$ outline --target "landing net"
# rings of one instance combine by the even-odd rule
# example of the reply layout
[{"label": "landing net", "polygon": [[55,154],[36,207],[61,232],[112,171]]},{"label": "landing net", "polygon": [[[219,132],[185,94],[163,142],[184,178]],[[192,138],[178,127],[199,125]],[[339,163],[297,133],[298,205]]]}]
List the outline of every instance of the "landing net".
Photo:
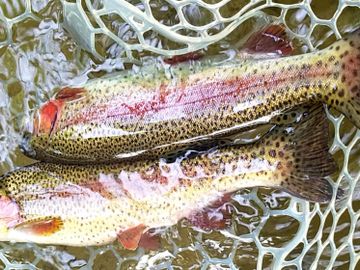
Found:
[{"label": "landing net", "polygon": [[[210,54],[212,46],[227,49],[227,39],[241,39],[242,33],[250,33],[254,25],[267,18],[264,14],[275,16],[277,21],[284,23],[298,40],[301,53],[326,46],[346,33],[360,26],[360,2],[356,0],[323,1],[271,0],[264,1],[216,0],[110,0],[57,1],[39,0],[5,0],[0,2],[0,113],[0,173],[30,162],[19,155],[16,149],[22,131],[32,109],[52,94],[51,90],[60,85],[74,84],[87,80],[89,74],[96,71],[101,74],[126,67],[126,62],[136,62],[147,56],[162,55],[169,56],[182,54],[207,47]],[[346,192],[345,198],[335,204],[334,200],[326,206],[321,206],[290,197],[284,193],[265,189],[244,190],[234,195],[233,202],[237,212],[231,229],[219,232],[198,232],[183,221],[162,233],[162,250],[149,252],[139,249],[133,252],[123,250],[118,244],[91,248],[77,248],[0,243],[0,269],[256,269],[345,269],[359,269],[360,249],[360,192],[355,190],[360,177],[360,130],[356,130],[342,115],[328,110],[328,117],[333,126],[333,138],[331,150],[342,171],[331,180],[335,193],[340,185]]]}]

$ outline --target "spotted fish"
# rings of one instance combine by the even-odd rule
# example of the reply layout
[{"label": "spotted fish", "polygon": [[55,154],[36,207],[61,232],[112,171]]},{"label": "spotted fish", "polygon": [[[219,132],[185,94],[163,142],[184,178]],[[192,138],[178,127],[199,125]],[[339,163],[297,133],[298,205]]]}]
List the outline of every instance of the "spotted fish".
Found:
[{"label": "spotted fish", "polygon": [[[239,56],[230,61],[216,62],[207,58],[175,64],[170,60],[170,68],[157,70],[154,66],[145,68],[136,75],[126,71],[114,77],[93,80],[81,86],[61,89],[51,100],[43,105],[36,114],[32,136],[27,136],[22,147],[27,155],[39,160],[66,163],[86,163],[110,162],[132,157],[149,157],[160,156],[238,132],[246,127],[267,123],[275,116],[286,110],[305,103],[310,104],[320,102],[328,104],[344,114],[358,127],[360,126],[360,39],[360,30],[336,42],[328,48],[315,52],[296,56],[266,58]],[[286,55],[291,54],[291,46],[281,26],[271,26],[253,37],[246,43],[247,55],[259,55],[259,51],[272,55],[271,51]],[[176,58],[177,62],[185,60]]]},{"label": "spotted fish", "polygon": [[0,180],[0,241],[30,242],[76,246],[102,245],[118,240],[126,249],[134,249],[149,242],[149,230],[175,224],[181,219],[185,218],[197,227],[211,229],[225,229],[232,212],[225,211],[223,207],[230,198],[229,194],[246,187],[260,186],[281,188],[290,193],[310,201],[325,203],[332,199],[332,187],[325,177],[333,173],[336,167],[332,158],[328,151],[328,127],[323,110],[317,109],[300,122],[291,126],[277,127],[253,145],[234,145],[199,153],[193,157],[182,156],[171,162],[160,159],[148,160],[124,161],[117,164],[91,165],[77,165],[46,163],[39,163],[10,172]]}]

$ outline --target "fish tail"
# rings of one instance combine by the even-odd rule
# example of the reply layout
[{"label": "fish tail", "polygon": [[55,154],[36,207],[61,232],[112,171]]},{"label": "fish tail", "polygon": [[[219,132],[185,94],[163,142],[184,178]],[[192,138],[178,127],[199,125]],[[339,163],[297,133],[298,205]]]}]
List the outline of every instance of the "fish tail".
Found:
[{"label": "fish tail", "polygon": [[270,147],[268,152],[271,157],[278,161],[277,167],[278,171],[275,175],[275,179],[283,189],[296,196],[311,201],[323,203],[330,201],[333,193],[333,189],[326,177],[332,174],[336,169],[336,165],[332,157],[329,152],[328,141],[329,137],[328,130],[328,124],[324,110],[321,106],[308,113],[305,119],[291,128],[287,127],[280,128],[267,138],[265,143]]},{"label": "fish tail", "polygon": [[[345,37],[345,38],[334,43],[331,47],[330,52],[334,57],[329,56],[329,61],[331,60],[336,63],[340,63],[338,66],[338,72],[334,73],[338,78],[338,84],[325,95],[325,101],[329,106],[333,107],[344,114],[357,128],[360,128],[360,29],[350,34]],[[334,60],[334,58],[338,60]]]}]

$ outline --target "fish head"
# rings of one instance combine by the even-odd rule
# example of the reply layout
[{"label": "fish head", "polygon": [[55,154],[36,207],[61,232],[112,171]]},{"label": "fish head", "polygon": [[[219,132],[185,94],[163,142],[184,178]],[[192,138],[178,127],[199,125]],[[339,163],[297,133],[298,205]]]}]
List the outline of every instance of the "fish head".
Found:
[{"label": "fish head", "polygon": [[30,121],[24,133],[22,141],[20,144],[20,149],[28,156],[33,157],[37,157],[39,152],[44,151],[42,150],[47,149],[50,138],[55,132],[56,127],[59,120],[60,113],[63,106],[63,102],[58,100],[50,100],[41,106],[38,110],[34,112],[33,121]]},{"label": "fish head", "polygon": [[55,157],[59,154],[56,149],[55,143],[63,140],[64,133],[68,134],[71,133],[72,129],[64,123],[64,118],[67,114],[67,105],[70,103],[76,103],[76,101],[81,100],[87,97],[86,90],[82,88],[74,88],[64,87],[56,95],[34,112],[33,120],[29,122],[23,137],[23,140],[20,145],[20,149],[28,156],[36,159],[45,160],[51,156],[51,158]]}]

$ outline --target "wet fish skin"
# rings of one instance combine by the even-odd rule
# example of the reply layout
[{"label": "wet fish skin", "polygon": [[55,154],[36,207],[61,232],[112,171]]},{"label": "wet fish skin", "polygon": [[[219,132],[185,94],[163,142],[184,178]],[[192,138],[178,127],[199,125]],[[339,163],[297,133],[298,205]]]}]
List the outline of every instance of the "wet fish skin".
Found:
[{"label": "wet fish skin", "polygon": [[125,72],[113,78],[97,79],[77,88],[66,88],[61,90],[57,96],[41,108],[35,120],[35,129],[33,135],[25,142],[23,147],[28,155],[39,160],[67,163],[85,163],[112,162],[131,157],[154,157],[189,148],[216,138],[239,131],[246,127],[268,122],[271,117],[300,104],[323,102],[335,108],[346,115],[356,126],[360,128],[360,75],[358,71],[360,64],[360,29],[327,48],[317,52],[295,56],[273,59],[250,60],[237,59],[218,65],[210,64],[208,60],[198,61],[193,64],[183,63],[166,70],[156,70],[152,67],[136,75]]},{"label": "wet fish skin", "polygon": [[[292,129],[288,127],[278,128],[253,145],[241,146],[230,146],[208,152],[201,153],[194,158],[179,157],[176,161],[167,163],[163,160],[126,161],[111,165],[94,165],[82,166],[46,163],[39,163],[10,172],[0,180],[0,190],[3,195],[0,199],[0,204],[4,206],[0,212],[0,241],[30,242],[76,246],[101,245],[114,241],[119,234],[133,228],[155,228],[172,225],[209,205],[224,195],[246,187],[262,186],[283,188],[295,195],[312,201],[327,202],[332,198],[332,187],[324,177],[330,175],[335,169],[334,161],[328,152],[328,127],[323,110],[318,110]],[[48,231],[49,227],[56,229]]]}]

